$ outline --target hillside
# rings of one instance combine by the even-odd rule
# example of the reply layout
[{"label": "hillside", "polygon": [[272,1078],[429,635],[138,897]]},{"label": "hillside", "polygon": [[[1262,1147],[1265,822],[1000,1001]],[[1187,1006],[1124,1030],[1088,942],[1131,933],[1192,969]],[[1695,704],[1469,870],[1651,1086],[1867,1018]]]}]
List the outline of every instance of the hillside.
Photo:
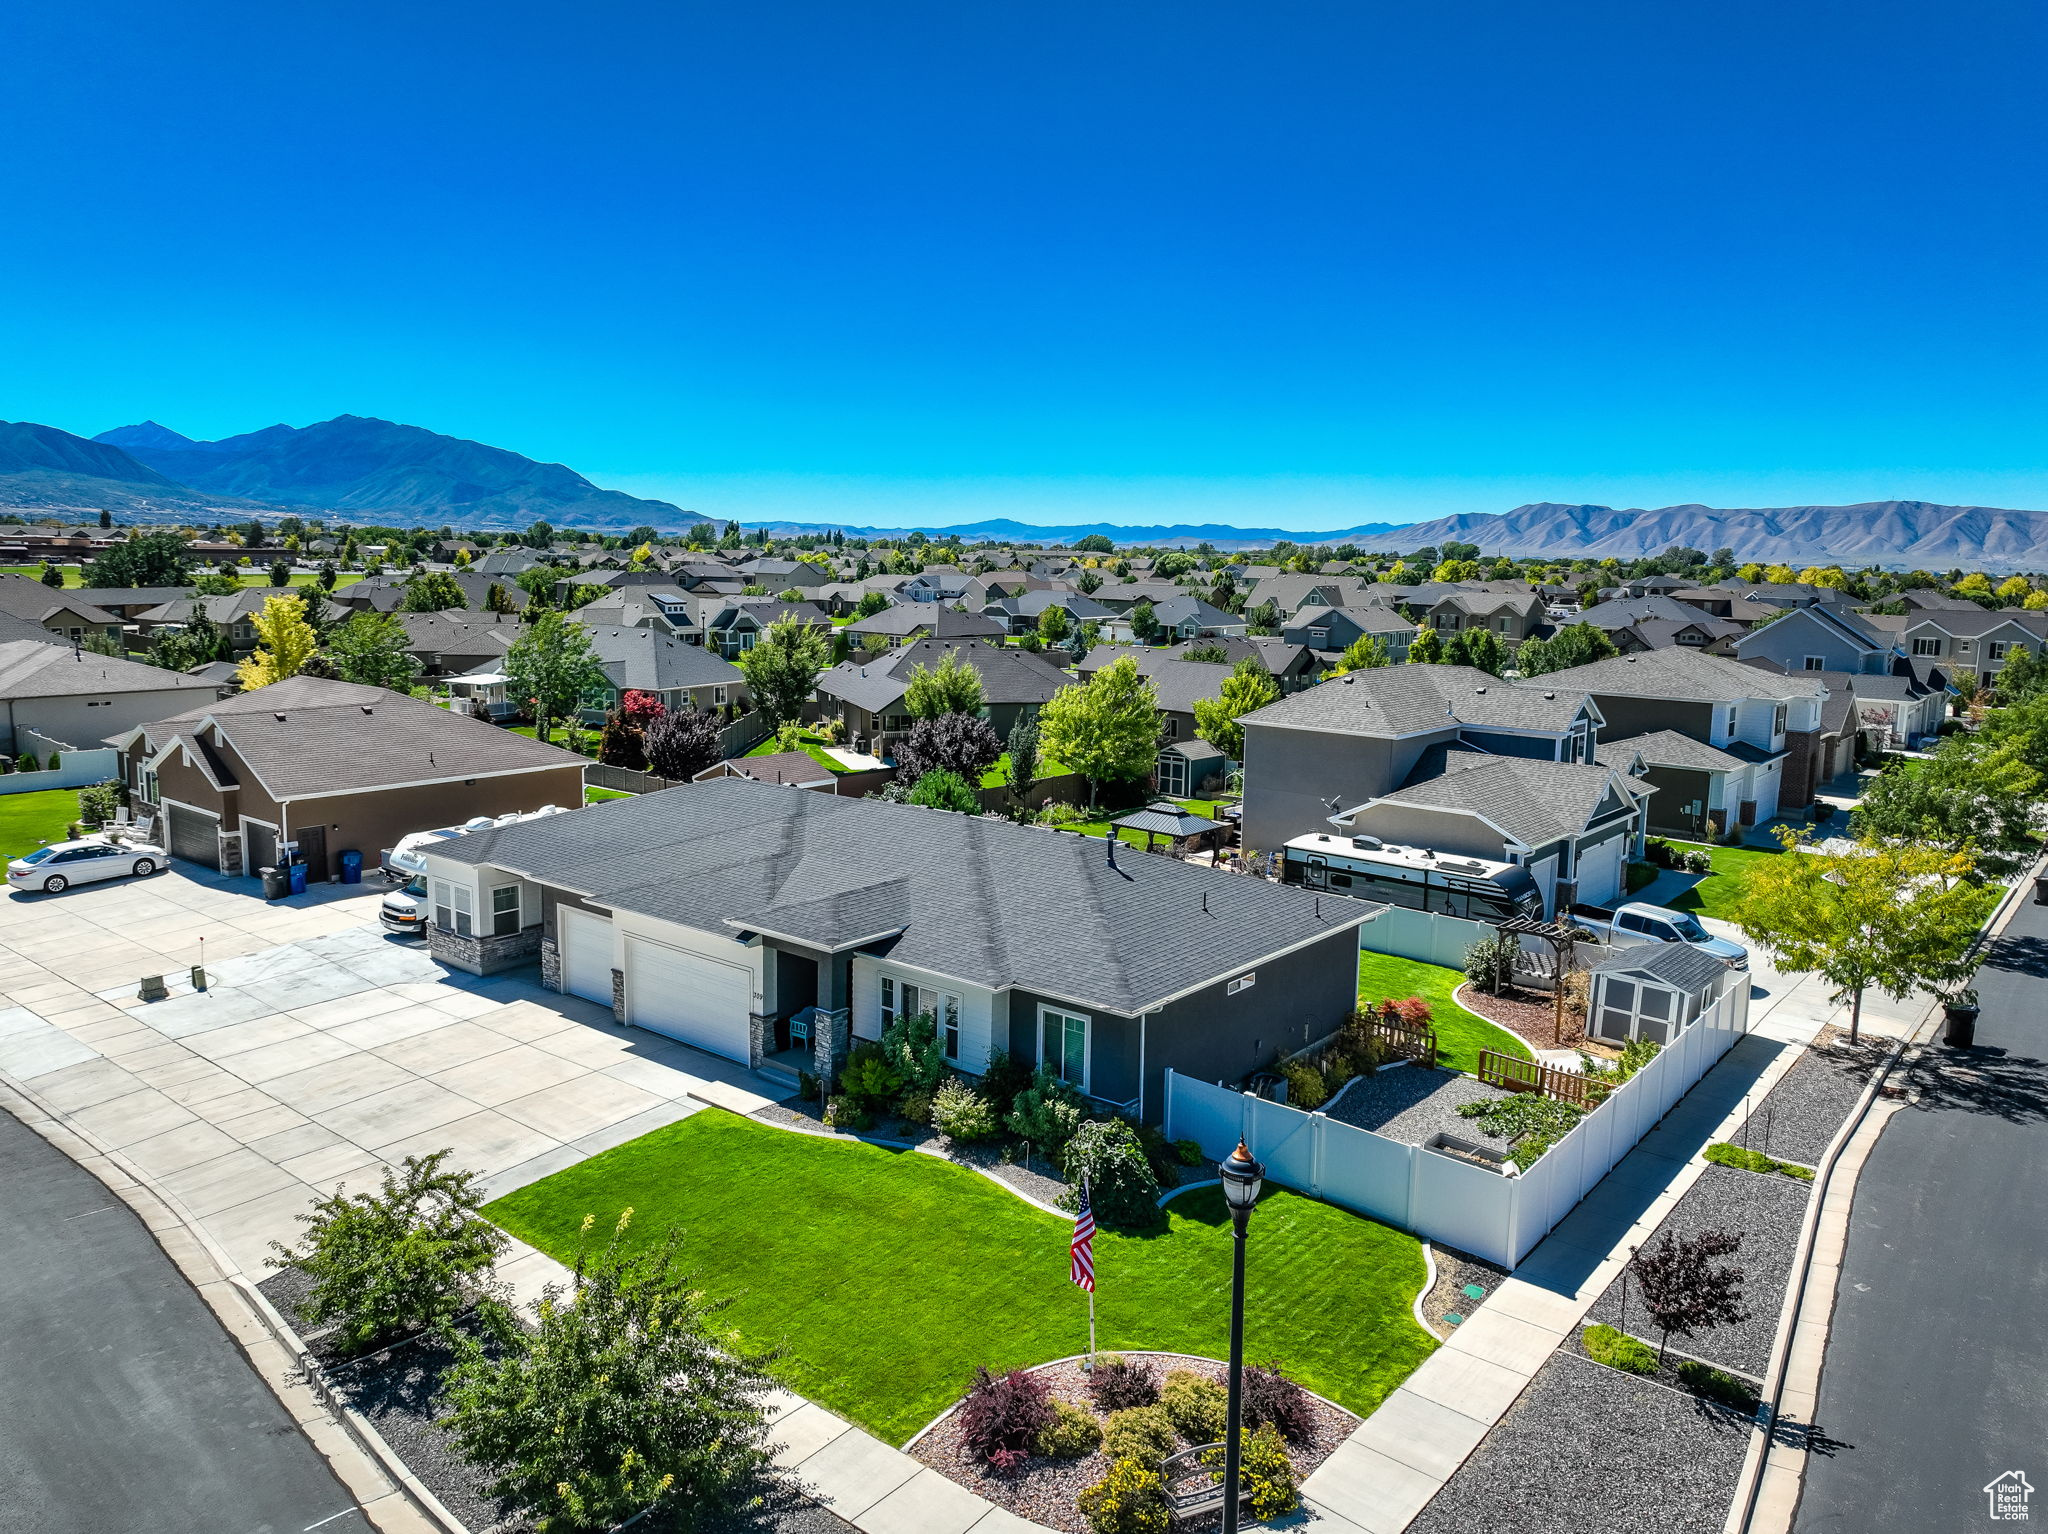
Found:
[{"label": "hillside", "polygon": [[166,520],[230,510],[248,512],[245,504],[232,499],[199,494],[141,462],[119,446],[83,438],[40,424],[0,422],[0,508],[64,513],[109,511],[132,521]]},{"label": "hillside", "polygon": [[192,441],[151,422],[101,433],[94,442],[123,447],[143,464],[192,490],[259,501],[282,508],[319,508],[359,521],[430,524],[449,523],[492,529],[522,528],[537,518],[562,526],[620,532],[642,524],[676,532],[706,518],[667,503],[604,490],[562,465],[540,463],[514,452],[378,419],[346,415],[303,428],[279,425],[213,442]]}]

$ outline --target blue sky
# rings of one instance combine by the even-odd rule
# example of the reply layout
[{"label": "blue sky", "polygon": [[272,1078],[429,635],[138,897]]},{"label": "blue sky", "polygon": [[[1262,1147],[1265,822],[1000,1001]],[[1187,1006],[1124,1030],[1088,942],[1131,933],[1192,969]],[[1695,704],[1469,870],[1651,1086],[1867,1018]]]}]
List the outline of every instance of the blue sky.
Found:
[{"label": "blue sky", "polygon": [[1900,497],[2044,507],[2042,32],[2036,8],[2013,4],[1218,4],[947,4],[63,6],[29,3],[3,24],[0,414],[88,433],[147,416],[201,438],[354,411],[492,442],[715,515],[887,522],[1181,520],[1325,528],[1553,501],[1758,505]]}]

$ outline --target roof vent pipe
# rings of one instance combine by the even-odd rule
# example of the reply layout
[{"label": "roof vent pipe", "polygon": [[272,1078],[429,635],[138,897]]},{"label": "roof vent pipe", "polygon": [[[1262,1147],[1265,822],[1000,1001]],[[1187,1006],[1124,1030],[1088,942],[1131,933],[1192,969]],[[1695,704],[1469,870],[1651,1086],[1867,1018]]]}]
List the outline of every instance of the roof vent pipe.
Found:
[{"label": "roof vent pipe", "polygon": [[1117,865],[1117,857],[1116,850],[1118,839],[1118,834],[1116,829],[1113,825],[1107,829],[1105,840],[1107,865],[1114,869]]}]

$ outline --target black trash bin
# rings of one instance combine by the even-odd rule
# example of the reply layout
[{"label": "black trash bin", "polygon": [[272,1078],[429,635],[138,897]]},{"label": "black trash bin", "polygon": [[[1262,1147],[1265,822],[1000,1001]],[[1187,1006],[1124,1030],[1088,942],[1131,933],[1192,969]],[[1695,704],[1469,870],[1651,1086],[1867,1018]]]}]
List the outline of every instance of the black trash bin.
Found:
[{"label": "black trash bin", "polygon": [[2048,874],[2036,875],[2034,882],[2034,902],[2038,905],[2048,906]]},{"label": "black trash bin", "polygon": [[1945,1025],[1943,1043],[1950,1048],[1966,1049],[1974,1047],[1974,1035],[1980,1009],[1975,1005],[1945,1005],[1944,1010]]},{"label": "black trash bin", "polygon": [[288,874],[282,868],[266,866],[258,870],[262,881],[264,898],[268,900],[279,900],[285,898],[289,892]]}]

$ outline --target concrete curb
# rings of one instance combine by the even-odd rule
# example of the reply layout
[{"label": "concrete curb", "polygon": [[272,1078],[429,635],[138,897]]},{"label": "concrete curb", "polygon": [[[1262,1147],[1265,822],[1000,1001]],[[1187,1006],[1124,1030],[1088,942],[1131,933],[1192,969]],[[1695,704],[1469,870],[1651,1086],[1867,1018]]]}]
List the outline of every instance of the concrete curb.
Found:
[{"label": "concrete curb", "polygon": [[[1932,1003],[1917,1025],[1888,1054],[1816,1168],[1815,1190],[1802,1229],[1757,1418],[1723,1534],[1787,1534],[1802,1494],[1806,1452],[1802,1442],[1776,1442],[1788,1397],[1803,1410],[1805,1424],[1810,1426],[1836,1298],[1833,1285],[1809,1289],[1816,1265],[1838,1275],[1859,1175],[1897,1104],[1876,1105],[1886,1080],[1907,1049],[1920,1049],[1931,1037],[1939,1003]],[[1980,930],[1971,951],[1980,953],[2012,919],[2022,892],[2043,865],[2038,862],[2012,885]],[[1871,1121],[1872,1106],[1880,1106],[1879,1118]]]},{"label": "concrete curb", "polygon": [[307,1364],[304,1347],[224,1249],[180,1201],[149,1174],[43,1100],[26,1083],[0,1071],[0,1105],[99,1180],[137,1216],[352,1496],[363,1515],[384,1534],[470,1534],[407,1470],[366,1420],[333,1400]]}]

